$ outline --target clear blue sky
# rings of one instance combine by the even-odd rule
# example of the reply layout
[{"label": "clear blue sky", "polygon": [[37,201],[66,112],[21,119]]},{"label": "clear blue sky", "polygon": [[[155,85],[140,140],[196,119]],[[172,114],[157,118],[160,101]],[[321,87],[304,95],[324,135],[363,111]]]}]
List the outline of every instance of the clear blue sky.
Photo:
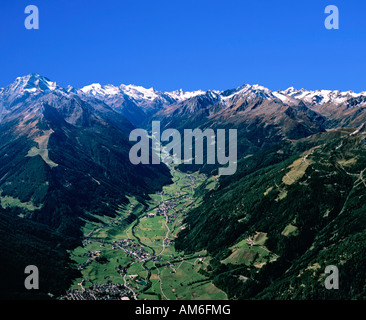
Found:
[{"label": "clear blue sky", "polygon": [[[167,91],[181,88],[185,90],[202,89],[214,89],[221,90],[236,87],[245,83],[262,85],[274,90],[285,89],[291,86],[297,88],[353,90],[357,92],[366,90],[366,1],[362,0],[305,0],[222,0],[186,0],[182,1],[170,0],[20,0],[2,0],[0,6],[0,87],[6,86],[19,76],[34,72],[44,75],[64,86],[68,84],[79,87],[95,82],[106,84],[135,84]],[[24,9],[29,4],[38,5],[40,16],[40,30],[26,30],[24,26]],[[340,30],[326,30],[324,26],[325,15],[324,10],[328,4],[338,5],[340,15]]]}]

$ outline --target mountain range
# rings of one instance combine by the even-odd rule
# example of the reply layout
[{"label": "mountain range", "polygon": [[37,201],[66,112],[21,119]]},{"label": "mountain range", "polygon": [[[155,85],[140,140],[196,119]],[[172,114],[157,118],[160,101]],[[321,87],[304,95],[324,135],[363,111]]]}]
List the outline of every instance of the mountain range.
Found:
[{"label": "mountain range", "polygon": [[[259,103],[264,102],[278,104],[289,107],[301,106],[306,113],[310,109],[326,119],[328,127],[345,126],[359,126],[365,121],[364,110],[366,103],[366,92],[356,93],[352,91],[326,90],[311,91],[303,89],[298,90],[292,87],[285,90],[272,91],[260,85],[244,85],[237,88],[222,91],[216,90],[203,91],[199,90],[187,92],[182,89],[170,92],[157,91],[153,88],[147,89],[141,86],[133,85],[123,85],[118,86],[95,83],[79,89],[69,86],[63,88],[48,79],[37,74],[33,74],[18,78],[11,85],[0,89],[1,99],[0,103],[2,118],[7,111],[6,106],[16,102],[16,95],[31,95],[36,97],[50,93],[64,97],[77,96],[81,99],[88,100],[101,101],[115,111],[123,115],[135,126],[141,125],[145,119],[160,113],[166,115],[174,112],[180,115],[192,113],[205,109],[208,117],[218,116],[224,109],[239,113],[245,111],[253,111]],[[276,111],[262,108],[258,112],[267,113]]]},{"label": "mountain range", "polygon": [[[202,189],[198,193],[205,201],[185,218],[187,227],[176,240],[176,247],[186,251],[208,250],[213,257],[211,265],[213,280],[234,299],[249,298],[350,298],[363,296],[365,276],[360,262],[364,256],[364,246],[354,244],[365,237],[365,181],[363,177],[366,156],[365,152],[366,92],[319,90],[313,91],[291,88],[274,92],[260,85],[246,85],[222,91],[208,90],[163,92],[134,85],[110,85],[92,84],[79,89],[71,86],[64,88],[45,77],[34,73],[17,79],[0,91],[0,195],[1,199],[0,240],[4,262],[0,274],[12,274],[4,279],[7,294],[22,295],[23,263],[31,259],[36,266],[49,259],[42,271],[45,275],[44,292],[62,292],[75,274],[68,266],[67,251],[78,243],[83,222],[99,215],[113,216],[119,205],[126,203],[129,196],[137,196],[142,203],[152,194],[171,182],[169,170],[165,165],[131,165],[128,155],[131,145],[128,135],[135,128],[151,128],[151,121],[160,120],[163,128],[174,128],[181,131],[187,128],[234,128],[238,130],[238,171],[234,176],[218,178],[218,187],[212,190]],[[261,268],[233,263],[221,263],[235,253],[233,245],[257,233],[266,235],[266,246],[280,257]],[[350,281],[337,295],[301,290],[289,290],[295,284],[321,277],[320,270],[328,258],[344,267],[342,275]],[[217,167],[213,165],[179,165],[182,171],[200,171],[211,177],[217,176]],[[359,280],[351,280],[345,271],[356,270]],[[240,275],[251,280],[242,285]],[[313,274],[309,272],[311,266],[316,269]]]}]

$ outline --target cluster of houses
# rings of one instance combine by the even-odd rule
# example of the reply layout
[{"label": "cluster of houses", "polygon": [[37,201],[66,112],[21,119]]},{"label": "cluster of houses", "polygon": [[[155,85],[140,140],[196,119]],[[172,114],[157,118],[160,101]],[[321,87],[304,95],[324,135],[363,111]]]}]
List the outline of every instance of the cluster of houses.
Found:
[{"label": "cluster of houses", "polygon": [[129,296],[130,294],[128,288],[127,290],[123,284],[104,283],[106,284],[94,284],[90,288],[74,289],[70,289],[65,293],[67,294],[60,299],[62,300],[123,300],[130,299]]},{"label": "cluster of houses", "polygon": [[89,258],[83,263],[79,263],[78,266],[78,270],[82,270],[94,260],[95,258],[100,256],[100,251],[88,251],[88,252],[83,254],[83,256],[85,256]]},{"label": "cluster of houses", "polygon": [[139,261],[143,261],[149,258],[150,257],[150,253],[144,249],[142,245],[131,239],[122,239],[117,241],[113,241],[112,245],[112,249],[119,249],[123,250],[126,254],[127,256],[132,257],[136,260]]}]

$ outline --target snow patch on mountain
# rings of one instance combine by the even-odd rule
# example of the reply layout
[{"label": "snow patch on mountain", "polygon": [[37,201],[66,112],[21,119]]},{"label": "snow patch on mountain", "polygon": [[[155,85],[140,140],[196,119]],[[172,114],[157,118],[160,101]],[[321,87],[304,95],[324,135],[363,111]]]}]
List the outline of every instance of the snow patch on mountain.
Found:
[{"label": "snow patch on mountain", "polygon": [[123,84],[118,87],[111,85],[102,85],[98,83],[93,84],[89,85],[82,88],[81,91],[86,94],[95,95],[95,96],[100,95],[104,96],[107,95],[113,95],[124,94],[128,96],[136,101],[153,101],[157,99],[161,98],[165,95],[176,101],[182,101],[198,95],[202,95],[207,92],[200,90],[189,92],[183,91],[182,89],[170,92],[163,92],[157,91],[153,88],[145,88],[141,86],[133,85],[125,85]]},{"label": "snow patch on mountain", "polygon": [[166,92],[164,93],[177,101],[182,101],[187,100],[196,96],[202,95],[206,94],[206,92],[201,90],[191,91],[192,92],[187,92],[181,89],[178,90],[170,92]]},{"label": "snow patch on mountain", "polygon": [[298,90],[292,87],[291,87],[283,91],[277,91],[273,94],[284,102],[288,102],[290,98],[301,100],[306,103],[312,105],[322,105],[328,103],[341,104],[352,98],[355,98],[366,95],[366,92],[356,93],[352,91],[344,91],[344,92],[337,90],[319,90],[311,91],[304,89]]}]

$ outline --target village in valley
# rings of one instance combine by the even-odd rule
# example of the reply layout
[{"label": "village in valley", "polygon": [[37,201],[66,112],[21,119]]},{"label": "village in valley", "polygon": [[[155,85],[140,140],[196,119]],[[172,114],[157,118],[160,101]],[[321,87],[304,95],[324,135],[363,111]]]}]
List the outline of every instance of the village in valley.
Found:
[{"label": "village in valley", "polygon": [[188,299],[226,299],[226,294],[213,285],[207,274],[207,268],[210,258],[205,251],[191,254],[176,251],[174,247],[174,241],[180,231],[185,228],[184,223],[184,218],[190,208],[197,205],[200,200],[194,197],[196,189],[203,184],[213,186],[217,180],[207,181],[206,175],[195,173],[183,173],[172,166],[173,184],[164,187],[163,191],[150,195],[151,200],[144,205],[131,196],[128,204],[120,205],[116,212],[116,217],[105,217],[95,216],[85,223],[83,244],[70,254],[82,276],[74,281],[74,285],[59,299],[72,300],[101,300]]}]

